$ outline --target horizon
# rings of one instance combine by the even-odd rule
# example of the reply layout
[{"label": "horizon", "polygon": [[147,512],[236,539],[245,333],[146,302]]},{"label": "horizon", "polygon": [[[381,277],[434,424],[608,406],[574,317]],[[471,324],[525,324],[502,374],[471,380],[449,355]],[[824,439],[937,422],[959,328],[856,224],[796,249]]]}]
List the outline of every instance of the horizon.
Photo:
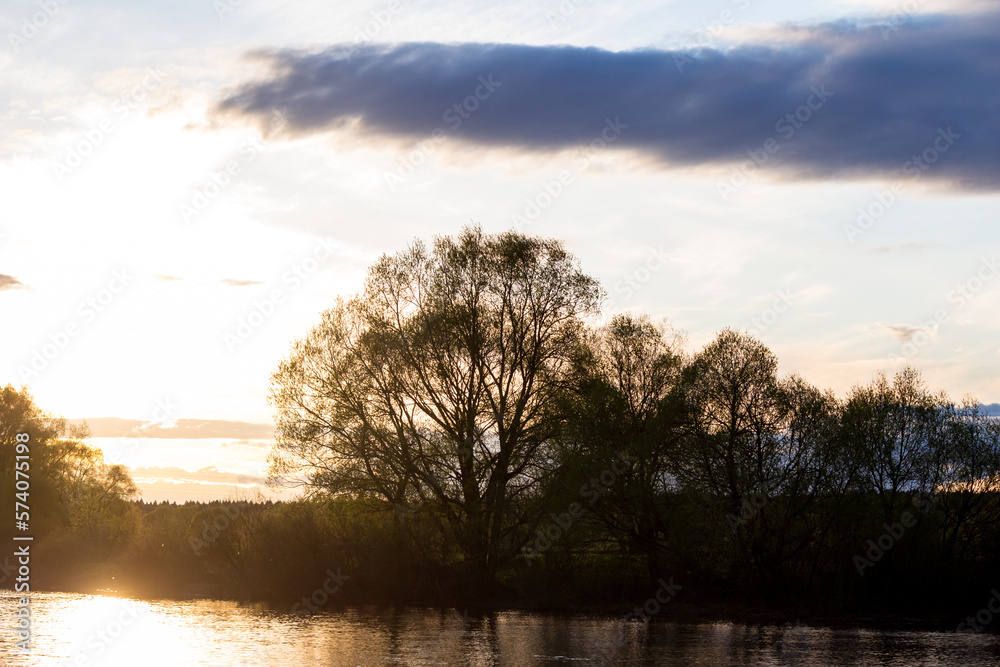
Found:
[{"label": "horizon", "polygon": [[[125,464],[132,473],[143,501],[152,502],[166,501],[173,502],[247,499],[259,496],[275,501],[289,500],[299,496],[295,488],[273,488],[267,484],[267,472],[260,454],[272,447],[274,425],[204,420],[177,420],[178,424],[173,426],[116,418],[68,419],[72,425],[90,425],[92,433],[86,440],[103,451],[107,462]],[[207,465],[193,470],[166,465],[150,465],[159,462],[169,463],[172,457],[186,452],[189,463],[193,459]],[[162,460],[148,455],[158,450],[157,443],[162,440],[173,441],[174,448]],[[1000,403],[980,404],[988,415],[1000,419]],[[209,436],[193,434],[205,426],[223,429]],[[233,449],[243,451],[243,456],[233,456]],[[248,439],[248,431],[254,431],[258,437]],[[267,430],[271,430],[271,437],[262,437]]]}]

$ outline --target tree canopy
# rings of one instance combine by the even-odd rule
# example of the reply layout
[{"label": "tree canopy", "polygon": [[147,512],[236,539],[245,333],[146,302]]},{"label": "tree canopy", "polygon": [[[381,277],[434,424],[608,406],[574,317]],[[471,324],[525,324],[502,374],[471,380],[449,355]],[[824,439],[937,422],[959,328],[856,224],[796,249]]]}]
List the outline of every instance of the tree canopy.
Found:
[{"label": "tree canopy", "polygon": [[457,541],[480,581],[489,586],[498,566],[516,555],[533,511],[533,493],[551,472],[551,449],[560,433],[558,404],[583,341],[585,316],[597,313],[602,293],[597,282],[582,272],[573,256],[558,242],[510,232],[491,236],[472,226],[456,237],[438,237],[430,249],[418,241],[399,254],[384,256],[369,272],[364,292],[324,313],[320,324],[295,346],[273,377],[271,400],[277,409],[278,441],[271,471],[280,477],[304,473],[309,487],[333,493],[358,493],[392,504],[429,503]]},{"label": "tree canopy", "polygon": [[[30,446],[29,470],[31,481],[31,526],[37,534],[69,528],[90,549],[98,551],[107,550],[127,539],[134,526],[134,514],[128,502],[138,497],[138,490],[125,466],[105,464],[101,451],[85,442],[89,434],[86,428],[71,425],[63,418],[54,416],[38,407],[27,388],[17,389],[9,385],[0,389],[0,479],[7,490],[15,487],[14,453],[17,433],[28,433]],[[0,506],[10,509],[7,516],[13,516],[13,497],[3,497]]]},{"label": "tree canopy", "polygon": [[430,247],[418,242],[375,263],[360,294],[336,303],[273,373],[270,399],[276,410],[277,442],[270,459],[272,480],[302,484],[311,496],[376,503],[403,518],[421,518],[419,554],[462,567],[483,590],[519,555],[571,563],[573,550],[601,554],[613,547],[626,559],[642,556],[649,581],[656,581],[668,567],[681,567],[699,579],[750,582],[760,594],[776,595],[799,584],[816,585],[851,565],[861,536],[896,524],[917,495],[934,496],[935,514],[917,526],[947,558],[981,552],[1000,517],[1000,427],[969,398],[961,406],[928,391],[913,368],[857,386],[843,401],[796,376],[779,376],[777,356],[758,339],[729,328],[692,356],[683,351],[684,335],[644,315],[620,314],[595,327],[603,291],[558,241],[509,232],[490,236],[470,226],[454,237],[437,237]]}]

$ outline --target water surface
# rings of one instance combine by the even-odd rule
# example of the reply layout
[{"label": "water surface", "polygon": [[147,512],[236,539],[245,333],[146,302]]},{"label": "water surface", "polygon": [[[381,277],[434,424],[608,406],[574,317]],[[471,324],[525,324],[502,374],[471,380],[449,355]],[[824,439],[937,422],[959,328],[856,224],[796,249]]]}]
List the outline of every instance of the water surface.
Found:
[{"label": "water surface", "polygon": [[34,646],[30,656],[15,648],[11,619],[17,601],[12,591],[1,591],[0,600],[5,636],[0,643],[0,662],[5,665],[154,666],[302,665],[307,666],[401,665],[515,666],[520,665],[709,665],[713,666],[826,665],[961,665],[971,667],[1000,664],[1000,640],[994,635],[823,628],[798,625],[762,626],[727,623],[700,624],[627,622],[609,617],[504,612],[471,618],[453,610],[359,608],[305,616],[268,608],[223,601],[139,601],[122,598],[59,593],[36,593],[32,598]]}]

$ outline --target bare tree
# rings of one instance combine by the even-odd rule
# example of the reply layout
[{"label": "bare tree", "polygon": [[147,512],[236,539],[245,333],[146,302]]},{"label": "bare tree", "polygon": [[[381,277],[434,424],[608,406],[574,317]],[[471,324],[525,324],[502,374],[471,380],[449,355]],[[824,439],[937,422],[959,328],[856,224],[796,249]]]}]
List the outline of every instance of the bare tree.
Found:
[{"label": "bare tree", "polygon": [[270,461],[274,478],[298,478],[315,492],[369,496],[393,505],[416,503],[436,516],[456,540],[480,583],[491,587],[498,566],[518,552],[530,514],[531,499],[550,470],[552,446],[561,424],[553,409],[566,387],[571,358],[583,337],[582,315],[596,312],[602,292],[595,281],[581,272],[576,261],[559,242],[513,233],[487,235],[474,226],[456,237],[438,237],[430,251],[419,241],[397,255],[385,256],[370,270],[364,292],[324,313],[321,324],[297,344],[273,376],[271,400],[277,411],[278,441]]}]

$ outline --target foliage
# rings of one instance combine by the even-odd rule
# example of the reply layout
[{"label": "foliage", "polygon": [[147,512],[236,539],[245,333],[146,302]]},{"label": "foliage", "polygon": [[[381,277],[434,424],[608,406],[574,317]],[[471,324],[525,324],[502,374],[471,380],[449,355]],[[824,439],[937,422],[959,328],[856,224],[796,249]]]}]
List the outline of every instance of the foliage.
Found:
[{"label": "foliage", "polygon": [[430,250],[417,241],[406,252],[384,257],[370,270],[364,293],[324,313],[323,322],[298,344],[273,377],[272,401],[277,408],[278,444],[272,462],[273,475],[287,478],[301,472],[311,490],[381,499],[388,506],[415,503],[433,516],[462,550],[479,585],[491,587],[497,569],[515,556],[537,506],[531,501],[552,471],[552,449],[559,433],[559,419],[553,408],[566,388],[571,358],[583,340],[582,316],[596,311],[600,291],[595,281],[582,273],[561,244],[510,232],[490,237],[477,228],[466,228],[458,238],[438,238]]},{"label": "foliage", "polygon": [[[644,315],[619,314],[600,327],[587,326],[602,292],[559,242],[512,233],[487,235],[475,227],[380,258],[360,295],[336,304],[282,362],[271,381],[279,431],[270,466],[275,481],[302,484],[306,494],[294,502],[143,503],[125,468],[105,464],[99,451],[86,444],[87,433],[39,409],[26,389],[0,389],[0,480],[13,486],[15,433],[31,433],[33,530],[38,536],[40,585],[83,590],[111,586],[145,595],[206,595],[302,602],[465,605],[480,602],[550,605],[635,604],[670,577],[684,586],[680,601],[797,605],[816,611],[860,609],[957,610],[977,608],[1000,563],[1000,419],[986,415],[972,396],[957,402],[928,388],[912,368],[856,386],[841,400],[796,376],[779,376],[777,357],[760,340],[728,328],[695,354],[685,353],[683,334]],[[7,496],[0,511],[14,513]]]}]

